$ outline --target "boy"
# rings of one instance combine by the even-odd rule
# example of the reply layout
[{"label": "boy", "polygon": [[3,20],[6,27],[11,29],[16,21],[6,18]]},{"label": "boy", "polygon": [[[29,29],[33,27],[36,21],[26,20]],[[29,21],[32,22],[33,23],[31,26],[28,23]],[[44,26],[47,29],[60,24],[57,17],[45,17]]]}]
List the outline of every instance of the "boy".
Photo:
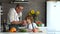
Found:
[{"label": "boy", "polygon": [[36,23],[33,22],[33,17],[29,16],[27,16],[26,19],[27,23],[27,27],[28,31],[32,32],[30,31],[37,32],[38,31],[38,27],[37,27]]}]

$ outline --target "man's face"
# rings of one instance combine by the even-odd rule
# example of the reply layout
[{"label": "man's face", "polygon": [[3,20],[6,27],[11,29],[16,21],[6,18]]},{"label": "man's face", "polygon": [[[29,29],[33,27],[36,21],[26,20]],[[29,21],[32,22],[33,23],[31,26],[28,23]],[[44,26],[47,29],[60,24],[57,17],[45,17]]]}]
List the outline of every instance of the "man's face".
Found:
[{"label": "man's face", "polygon": [[19,12],[23,10],[25,8],[23,6],[19,6],[17,9],[17,12]]}]

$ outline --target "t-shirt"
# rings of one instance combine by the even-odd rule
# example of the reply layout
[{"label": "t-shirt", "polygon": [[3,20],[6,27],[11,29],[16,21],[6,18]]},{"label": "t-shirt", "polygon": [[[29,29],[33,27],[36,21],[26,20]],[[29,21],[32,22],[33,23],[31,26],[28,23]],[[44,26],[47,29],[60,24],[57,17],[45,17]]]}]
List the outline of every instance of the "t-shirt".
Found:
[{"label": "t-shirt", "polygon": [[8,14],[8,17],[10,22],[15,21],[19,21],[19,19],[20,15],[16,12],[15,8],[11,8]]},{"label": "t-shirt", "polygon": [[32,24],[27,24],[27,28],[30,29],[36,28],[39,27],[35,24],[37,23],[30,23]]}]

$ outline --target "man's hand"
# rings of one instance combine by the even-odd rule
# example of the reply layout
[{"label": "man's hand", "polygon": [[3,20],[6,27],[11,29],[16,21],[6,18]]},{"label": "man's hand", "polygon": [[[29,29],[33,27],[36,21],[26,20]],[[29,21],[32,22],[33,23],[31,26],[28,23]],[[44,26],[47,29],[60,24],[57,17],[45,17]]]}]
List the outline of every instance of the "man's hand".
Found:
[{"label": "man's hand", "polygon": [[21,24],[23,22],[19,21],[14,21],[10,23],[14,24]]}]

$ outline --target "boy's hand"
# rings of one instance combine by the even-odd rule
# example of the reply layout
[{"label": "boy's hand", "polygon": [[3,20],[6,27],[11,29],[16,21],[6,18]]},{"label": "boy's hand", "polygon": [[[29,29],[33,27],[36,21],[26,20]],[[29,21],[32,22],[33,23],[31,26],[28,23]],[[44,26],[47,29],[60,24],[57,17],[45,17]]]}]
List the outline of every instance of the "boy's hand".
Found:
[{"label": "boy's hand", "polygon": [[38,29],[34,28],[36,29],[31,30],[34,32],[38,32]]},{"label": "boy's hand", "polygon": [[22,25],[27,25],[27,23],[24,19],[24,21],[22,21]]}]

